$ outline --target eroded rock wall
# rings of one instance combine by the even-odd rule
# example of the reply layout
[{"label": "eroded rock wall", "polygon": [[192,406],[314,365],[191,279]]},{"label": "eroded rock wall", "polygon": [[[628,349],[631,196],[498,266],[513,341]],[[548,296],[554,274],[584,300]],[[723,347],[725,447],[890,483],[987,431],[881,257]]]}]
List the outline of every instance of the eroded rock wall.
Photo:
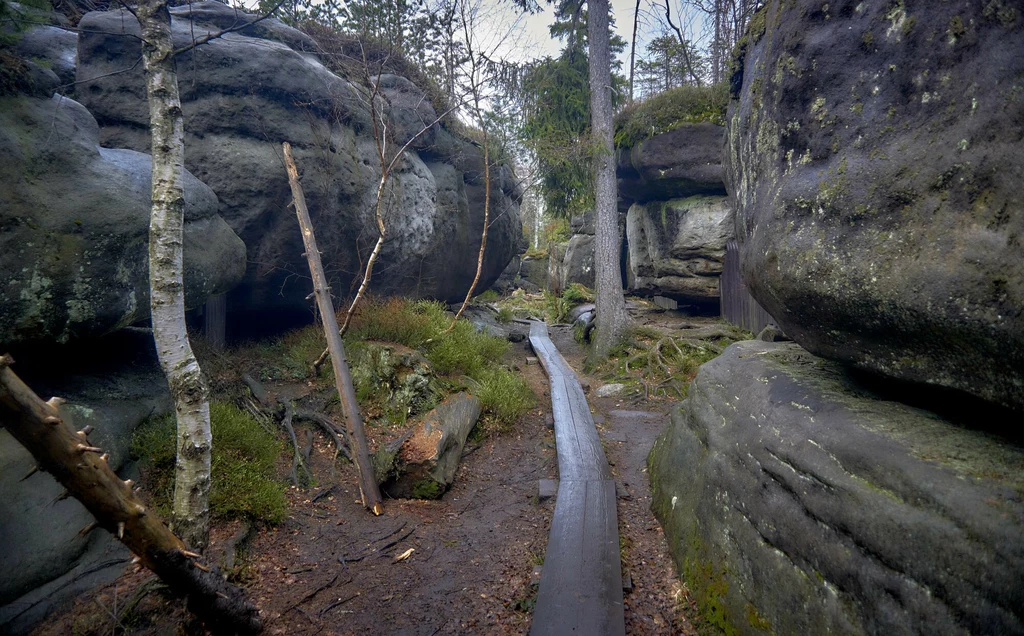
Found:
[{"label": "eroded rock wall", "polygon": [[[0,185],[0,344],[7,346],[27,342],[60,342],[103,335],[149,317],[148,236],[151,202],[151,162],[148,153],[99,147],[99,129],[94,118],[80,103],[58,96],[48,99],[23,96],[0,98]],[[218,199],[212,190],[186,171],[185,176],[184,276],[187,307],[199,306],[208,296],[227,291],[241,279],[245,269],[246,247],[218,214]]]},{"label": "eroded rock wall", "polygon": [[[732,344],[721,356],[701,367],[687,395],[649,457],[654,512],[662,524],[671,550],[705,617],[741,634],[914,634],[1021,633],[1024,629],[1024,509],[1020,495],[1024,482],[1024,450],[1019,444],[970,427],[983,423],[955,421],[889,400],[852,379],[842,365],[813,356],[794,344],[753,341]],[[989,410],[978,415],[994,426],[1010,424],[1013,413]]]},{"label": "eroded rock wall", "polygon": [[[229,295],[229,312],[309,312],[307,270],[297,223],[289,207],[291,196],[279,149],[283,140],[292,143],[332,289],[336,296],[347,296],[377,238],[374,210],[381,170],[371,121],[368,90],[327,70],[309,37],[272,19],[239,32],[229,33],[181,55],[178,65],[186,132],[186,166],[219,195],[223,217],[249,247],[248,266],[242,283]],[[387,239],[371,285],[377,292],[461,300],[473,279],[483,223],[484,194],[482,153],[478,147],[433,123],[436,113],[421,91],[403,77],[384,75],[378,106],[390,116],[389,156],[423,127],[429,128],[398,161],[385,193]],[[141,68],[110,75],[131,68],[139,56],[138,24],[128,12],[111,11],[86,14],[80,25],[78,79],[86,82],[81,101],[98,117],[105,145],[140,149],[148,146],[148,119]],[[480,289],[487,289],[522,246],[522,229],[518,214],[519,190],[509,170],[495,167],[491,203],[492,220]],[[196,37],[219,31],[225,21],[254,19],[215,1],[173,9],[172,28],[176,45],[185,47]]]},{"label": "eroded rock wall", "polygon": [[728,121],[727,183],[738,205],[736,225],[744,276],[752,293],[792,338],[814,353],[887,376],[961,390],[1017,409],[1024,408],[1024,211],[1020,183],[1024,175],[1024,109],[1021,105],[1024,70],[1024,14],[1015,3],[999,0],[982,3],[774,0],[752,21],[738,63]]},{"label": "eroded rock wall", "polygon": [[628,278],[630,290],[640,294],[659,295],[698,304],[718,301],[720,280],[725,254],[725,243],[733,237],[733,206],[726,196],[723,178],[722,153],[725,139],[723,127],[708,123],[684,124],[673,130],[642,141],[633,148],[619,150],[617,171],[621,210],[625,212],[625,234],[628,252]]}]

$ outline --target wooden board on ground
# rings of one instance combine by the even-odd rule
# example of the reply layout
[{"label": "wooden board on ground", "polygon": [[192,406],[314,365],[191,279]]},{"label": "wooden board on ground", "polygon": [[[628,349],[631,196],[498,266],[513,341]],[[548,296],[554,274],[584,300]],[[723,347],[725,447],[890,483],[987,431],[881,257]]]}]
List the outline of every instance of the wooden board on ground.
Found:
[{"label": "wooden board on ground", "polygon": [[549,339],[546,324],[534,322],[531,326],[530,342],[550,380],[552,404],[560,480],[541,580],[530,633],[535,636],[563,634],[614,635],[625,634],[619,543],[617,523],[615,484],[590,411],[578,379]]}]

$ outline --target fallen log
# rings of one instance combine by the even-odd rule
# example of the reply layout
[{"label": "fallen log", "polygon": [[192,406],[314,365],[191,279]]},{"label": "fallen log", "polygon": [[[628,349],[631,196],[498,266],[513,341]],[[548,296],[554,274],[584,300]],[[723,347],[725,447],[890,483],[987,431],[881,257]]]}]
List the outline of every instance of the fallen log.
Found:
[{"label": "fallen log", "polygon": [[133,493],[131,480],[122,481],[108,465],[106,453],[89,443],[87,430],[73,432],[61,417],[58,407],[62,400],[55,397],[44,403],[10,368],[13,358],[0,355],[0,420],[9,433],[33,455],[42,471],[48,472],[93,514],[98,525],[114,535],[135,554],[139,562],[159,576],[177,595],[187,596],[189,609],[214,633],[237,634],[258,634],[262,628],[258,610],[247,598],[242,590],[223,579],[217,571],[207,566],[199,555],[188,551],[184,543],[168,529],[155,513],[147,509]]},{"label": "fallen log", "polygon": [[389,455],[380,461],[391,462],[388,470],[384,471],[389,477],[383,488],[391,497],[434,499],[440,497],[453,482],[466,440],[481,413],[481,404],[477,398],[466,393],[459,393],[449,397],[436,408],[419,419],[404,436],[384,448]]}]

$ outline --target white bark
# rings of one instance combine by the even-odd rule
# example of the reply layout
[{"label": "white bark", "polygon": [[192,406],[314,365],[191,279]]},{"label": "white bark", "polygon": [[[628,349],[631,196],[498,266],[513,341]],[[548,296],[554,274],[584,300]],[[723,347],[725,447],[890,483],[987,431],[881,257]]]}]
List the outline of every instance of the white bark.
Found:
[{"label": "white bark", "polygon": [[593,144],[595,148],[595,209],[596,235],[595,240],[596,334],[590,356],[591,363],[605,359],[613,346],[625,335],[629,322],[625,307],[619,262],[621,246],[617,206],[617,187],[612,125],[612,94],[609,47],[609,11],[608,0],[589,0],[588,21],[590,61],[589,68],[591,95]]},{"label": "white bark", "polygon": [[212,444],[207,386],[191,348],[185,326],[183,275],[183,242],[184,202],[183,179],[184,144],[183,121],[173,54],[169,12],[165,0],[144,0],[137,8],[143,39],[143,58],[146,77],[152,140],[152,208],[150,230],[150,282],[152,326],[160,364],[169,384],[177,416],[177,456],[172,515],[175,532],[193,549],[202,550],[208,544],[211,449]]}]

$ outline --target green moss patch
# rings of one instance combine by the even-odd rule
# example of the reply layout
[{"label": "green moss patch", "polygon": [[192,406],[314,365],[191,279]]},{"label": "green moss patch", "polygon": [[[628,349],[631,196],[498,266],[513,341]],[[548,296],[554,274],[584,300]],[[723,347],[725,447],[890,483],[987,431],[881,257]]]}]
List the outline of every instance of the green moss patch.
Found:
[{"label": "green moss patch", "polygon": [[729,97],[727,84],[722,83],[714,85],[698,87],[692,86],[685,86],[667,91],[645,100],[626,107],[615,117],[615,145],[621,148],[631,148],[646,139],[673,130],[681,125],[706,122],[724,126]]}]

